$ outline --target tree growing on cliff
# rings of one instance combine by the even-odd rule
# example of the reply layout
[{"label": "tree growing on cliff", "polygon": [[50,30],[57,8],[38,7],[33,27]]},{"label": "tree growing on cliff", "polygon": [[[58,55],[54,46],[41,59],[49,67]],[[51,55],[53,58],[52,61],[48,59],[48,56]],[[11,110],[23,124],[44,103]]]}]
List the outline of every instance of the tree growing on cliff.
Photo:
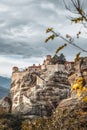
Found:
[{"label": "tree growing on cliff", "polygon": [[[83,24],[84,27],[87,28],[87,13],[84,8],[83,5],[85,0],[71,0],[68,2],[65,1],[67,0],[63,0],[64,2],[65,8],[72,13],[74,13],[75,16],[73,17],[74,16],[70,17],[72,16],[69,17],[70,21],[77,24],[79,23]],[[79,58],[82,51],[83,52],[87,53],[87,50],[85,49],[84,49],[75,43],[74,39],[68,34],[67,33],[65,37],[63,36],[58,32],[56,33],[53,28],[48,28],[46,31],[46,33],[51,33],[53,34],[46,38],[48,39],[45,40],[46,44],[49,40],[53,40],[57,37],[58,37],[65,41],[67,43],[65,43],[61,46],[58,48],[57,49],[55,53],[55,55],[61,50],[67,46],[69,44],[79,49],[80,51],[81,52],[77,53],[75,60],[76,62]],[[76,36],[78,39],[80,36],[81,32],[79,31]]]},{"label": "tree growing on cliff", "polygon": [[51,58],[51,63],[54,64],[58,63],[61,64],[65,64],[66,60],[66,59],[63,53],[62,53],[58,56],[59,55],[54,55],[52,59]]}]

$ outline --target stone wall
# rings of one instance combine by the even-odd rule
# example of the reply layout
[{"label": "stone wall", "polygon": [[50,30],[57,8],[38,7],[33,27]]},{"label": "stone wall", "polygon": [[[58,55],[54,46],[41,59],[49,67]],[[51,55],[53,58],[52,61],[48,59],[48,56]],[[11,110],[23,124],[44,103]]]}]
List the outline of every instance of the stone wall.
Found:
[{"label": "stone wall", "polygon": [[57,64],[53,65],[47,65],[46,69],[47,67],[47,71],[54,73],[54,72],[61,71],[65,71],[65,66],[62,64]]},{"label": "stone wall", "polygon": [[46,69],[46,65],[42,64],[44,65],[41,65],[41,70],[45,70]]},{"label": "stone wall", "polygon": [[25,71],[16,71],[18,72],[13,72],[12,75],[12,82],[16,80],[16,81],[20,79],[23,79],[21,78],[29,72]]}]

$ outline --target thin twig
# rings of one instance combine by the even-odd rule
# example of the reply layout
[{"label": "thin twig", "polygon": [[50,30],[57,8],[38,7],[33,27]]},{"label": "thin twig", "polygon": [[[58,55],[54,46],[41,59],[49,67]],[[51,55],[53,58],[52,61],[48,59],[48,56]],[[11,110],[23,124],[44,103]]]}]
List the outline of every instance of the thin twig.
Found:
[{"label": "thin twig", "polygon": [[56,36],[54,37],[59,37],[65,41],[69,44],[79,49],[83,52],[87,53],[87,50],[84,49],[74,43],[73,40],[70,41],[63,37],[60,33],[56,33],[56,32],[52,30],[51,32]]}]

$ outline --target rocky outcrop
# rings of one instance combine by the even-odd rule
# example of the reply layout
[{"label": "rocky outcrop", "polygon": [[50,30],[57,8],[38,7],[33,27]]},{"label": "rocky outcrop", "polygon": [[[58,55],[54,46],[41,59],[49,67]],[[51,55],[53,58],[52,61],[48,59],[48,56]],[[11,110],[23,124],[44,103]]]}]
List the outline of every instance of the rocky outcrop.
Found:
[{"label": "rocky outcrop", "polygon": [[[23,128],[26,128],[22,130],[29,130],[29,129],[33,130],[34,127],[34,130],[38,129],[41,130],[87,130],[87,102],[85,102],[81,99],[84,97],[79,98],[76,96],[74,97],[62,100],[59,105],[56,109],[53,114],[50,118],[47,118],[45,117],[34,120],[30,122],[27,122],[29,121],[23,123]],[[86,94],[87,96],[87,93]]]},{"label": "rocky outcrop", "polygon": [[[12,82],[10,90],[12,102],[12,113],[17,112],[23,113],[25,116],[28,115],[30,117],[47,116],[50,116],[52,112],[57,106],[60,102],[61,100],[67,98],[70,94],[70,85],[67,78],[67,73],[64,69],[64,71],[59,70],[59,71],[52,72],[54,71],[50,71],[50,69],[45,69],[47,70],[42,70],[38,73],[34,72],[29,72],[29,70],[26,71],[25,74],[24,74],[18,78],[12,78]],[[15,73],[16,75],[17,73],[17,72]],[[14,73],[12,74],[14,75]]]},{"label": "rocky outcrop", "polygon": [[85,102],[80,99],[76,97],[72,97],[74,98],[69,98],[64,100],[61,102],[53,115],[52,119],[53,121],[53,125],[51,130],[68,130],[66,129],[71,130],[87,130],[87,102]]},{"label": "rocky outcrop", "polygon": [[10,97],[3,97],[0,101],[0,111],[1,113],[6,112],[10,113],[11,111],[11,107],[12,105]]}]

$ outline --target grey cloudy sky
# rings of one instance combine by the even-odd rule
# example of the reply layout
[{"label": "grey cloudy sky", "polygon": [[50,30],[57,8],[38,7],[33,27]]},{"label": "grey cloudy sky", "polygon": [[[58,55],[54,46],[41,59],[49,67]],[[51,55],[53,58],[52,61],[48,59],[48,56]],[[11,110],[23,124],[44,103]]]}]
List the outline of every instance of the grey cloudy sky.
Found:
[{"label": "grey cloudy sky", "polygon": [[[87,37],[84,32],[85,32],[81,24],[75,25],[76,24],[71,24],[70,20],[65,17],[71,14],[65,9],[65,8],[62,0],[14,0],[16,1],[10,0],[0,0],[0,60],[0,69],[1,75],[7,76],[11,76],[11,70],[12,66],[16,65],[20,67],[24,67],[32,64],[36,62],[37,63],[41,63],[42,61],[41,56],[43,59],[46,54],[53,54],[57,47],[58,47],[63,43],[65,42],[60,39],[57,39],[46,44],[44,42],[46,38],[49,35],[45,34],[45,30],[49,27],[53,27],[55,31],[60,32],[63,36],[67,33],[71,35],[75,36],[78,31],[82,30],[84,34],[80,36],[82,37],[77,41],[76,42],[84,48],[87,48],[86,41],[87,41]],[[69,46],[62,51],[65,55],[68,60],[73,59],[73,58],[78,50],[79,49],[73,48],[71,47],[73,46]],[[69,0],[67,0],[68,3]]]}]

